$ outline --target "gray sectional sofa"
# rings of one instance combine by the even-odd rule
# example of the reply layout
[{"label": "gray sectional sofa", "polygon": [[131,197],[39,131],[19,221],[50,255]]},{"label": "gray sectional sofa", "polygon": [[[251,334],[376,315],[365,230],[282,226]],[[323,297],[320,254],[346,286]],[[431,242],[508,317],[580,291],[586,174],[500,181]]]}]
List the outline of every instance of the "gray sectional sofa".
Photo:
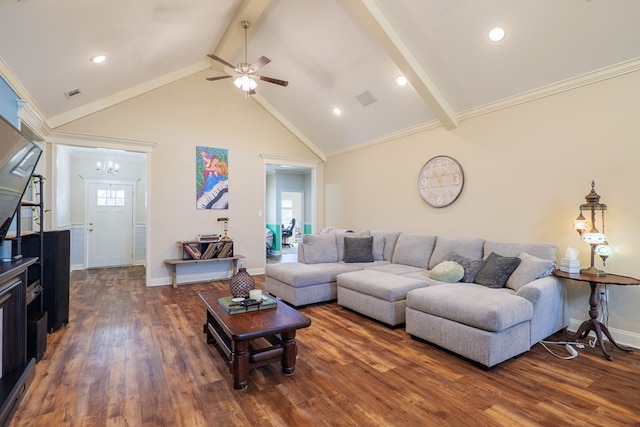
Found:
[{"label": "gray sectional sofa", "polygon": [[444,348],[485,366],[489,367],[527,351],[539,341],[568,326],[569,319],[564,280],[551,275],[556,260],[557,246],[547,243],[507,243],[488,241],[484,239],[412,234],[378,230],[369,230],[364,232],[315,235],[305,235],[298,249],[298,263],[267,264],[266,269],[266,290],[295,306],[300,306],[337,299],[340,305],[392,326],[404,324],[408,333]]}]

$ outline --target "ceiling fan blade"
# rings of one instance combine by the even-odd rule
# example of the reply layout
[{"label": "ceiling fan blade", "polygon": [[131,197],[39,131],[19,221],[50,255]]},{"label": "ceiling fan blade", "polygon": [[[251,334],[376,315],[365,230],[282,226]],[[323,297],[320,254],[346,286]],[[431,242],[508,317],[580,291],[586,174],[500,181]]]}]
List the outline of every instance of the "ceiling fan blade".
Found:
[{"label": "ceiling fan blade", "polygon": [[225,76],[221,76],[207,77],[206,80],[211,81],[219,80],[234,77],[230,75],[223,75]]},{"label": "ceiling fan blade", "polygon": [[272,61],[269,58],[265,56],[261,56],[261,57],[252,64],[251,64],[250,68],[253,69],[254,72],[270,62]]},{"label": "ceiling fan blade", "polygon": [[231,68],[236,69],[236,67],[225,60],[213,54],[209,54],[208,57],[218,62]]},{"label": "ceiling fan blade", "polygon": [[263,76],[255,76],[258,77],[260,80],[275,84],[280,85],[285,87],[288,86],[289,81],[286,81],[269,77]]}]

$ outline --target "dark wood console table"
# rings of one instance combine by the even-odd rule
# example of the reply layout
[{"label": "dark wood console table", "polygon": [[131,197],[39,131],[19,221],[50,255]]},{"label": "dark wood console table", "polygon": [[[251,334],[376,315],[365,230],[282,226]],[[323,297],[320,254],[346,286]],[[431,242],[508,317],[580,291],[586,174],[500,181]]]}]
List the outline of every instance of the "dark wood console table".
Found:
[{"label": "dark wood console table", "polygon": [[611,335],[606,325],[597,320],[599,315],[598,310],[598,304],[597,292],[598,284],[627,285],[640,285],[640,280],[631,277],[612,274],[607,274],[604,276],[599,276],[577,273],[567,273],[557,269],[552,272],[556,276],[584,283],[589,283],[591,288],[590,298],[589,302],[590,306],[589,314],[590,318],[582,323],[575,335],[568,341],[573,341],[579,337],[586,338],[591,331],[594,331],[595,335],[605,357],[609,360],[613,360],[606,349],[602,337],[603,332],[611,343],[620,350],[631,352],[632,348],[620,346]]}]

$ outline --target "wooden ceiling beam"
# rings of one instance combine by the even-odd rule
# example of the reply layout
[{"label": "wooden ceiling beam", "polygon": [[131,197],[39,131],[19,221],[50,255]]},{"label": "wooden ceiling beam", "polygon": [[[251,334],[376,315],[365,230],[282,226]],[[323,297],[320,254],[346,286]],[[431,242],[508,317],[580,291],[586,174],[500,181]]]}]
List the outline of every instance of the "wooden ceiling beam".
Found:
[{"label": "wooden ceiling beam", "polygon": [[455,112],[439,89],[418,61],[376,4],[374,0],[349,0],[349,4],[362,22],[366,25],[413,87],[446,129],[450,130],[458,127],[458,120]]},{"label": "wooden ceiling beam", "polygon": [[[254,30],[259,22],[261,17],[265,11],[274,0],[243,0],[240,6],[231,20],[214,52],[215,55],[226,60],[231,60],[239,51],[244,49],[244,31],[240,23],[245,20],[251,24],[249,31]],[[215,61],[211,60],[212,68],[222,70],[223,65]]]}]

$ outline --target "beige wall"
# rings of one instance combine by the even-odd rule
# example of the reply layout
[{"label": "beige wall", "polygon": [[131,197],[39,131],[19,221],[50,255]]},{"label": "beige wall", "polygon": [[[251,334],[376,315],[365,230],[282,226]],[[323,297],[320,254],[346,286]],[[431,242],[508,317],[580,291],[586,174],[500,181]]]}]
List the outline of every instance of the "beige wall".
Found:
[{"label": "beige wall", "polygon": [[[176,241],[193,239],[200,233],[222,232],[222,225],[215,220],[222,216],[230,217],[229,234],[234,240],[235,252],[246,256],[245,267],[259,271],[264,268],[265,256],[264,235],[264,217],[258,214],[264,211],[265,173],[261,154],[313,161],[317,159],[307,148],[251,99],[245,99],[235,87],[227,82],[208,82],[204,79],[211,73],[202,72],[69,124],[58,130],[85,134],[150,141],[157,143],[149,156],[147,282],[152,285],[169,283],[168,270],[163,264],[164,259],[178,257]],[[195,147],[199,145],[229,149],[230,171],[229,185],[230,195],[230,206],[228,210],[196,210],[195,205]]]},{"label": "beige wall", "polygon": [[[578,214],[578,208],[590,190],[591,179],[596,181],[596,189],[609,209],[606,214],[606,234],[617,251],[608,261],[606,271],[640,277],[640,232],[633,222],[640,211],[640,192],[636,173],[640,151],[640,71],[461,122],[458,129],[447,131],[439,128],[329,158],[325,166],[326,224],[353,229],[381,228],[411,232],[463,236],[478,236],[493,240],[529,242],[548,241],[558,244],[562,255],[568,246],[579,248],[583,265],[588,264],[588,247],[570,227],[570,223]],[[432,208],[422,201],[417,191],[418,171],[429,158],[440,154],[450,155],[461,163],[466,179],[462,195],[453,205],[440,209]],[[640,345],[640,287],[610,286],[609,325],[623,335],[626,342]],[[571,319],[587,319],[588,285],[570,285]]]}]

